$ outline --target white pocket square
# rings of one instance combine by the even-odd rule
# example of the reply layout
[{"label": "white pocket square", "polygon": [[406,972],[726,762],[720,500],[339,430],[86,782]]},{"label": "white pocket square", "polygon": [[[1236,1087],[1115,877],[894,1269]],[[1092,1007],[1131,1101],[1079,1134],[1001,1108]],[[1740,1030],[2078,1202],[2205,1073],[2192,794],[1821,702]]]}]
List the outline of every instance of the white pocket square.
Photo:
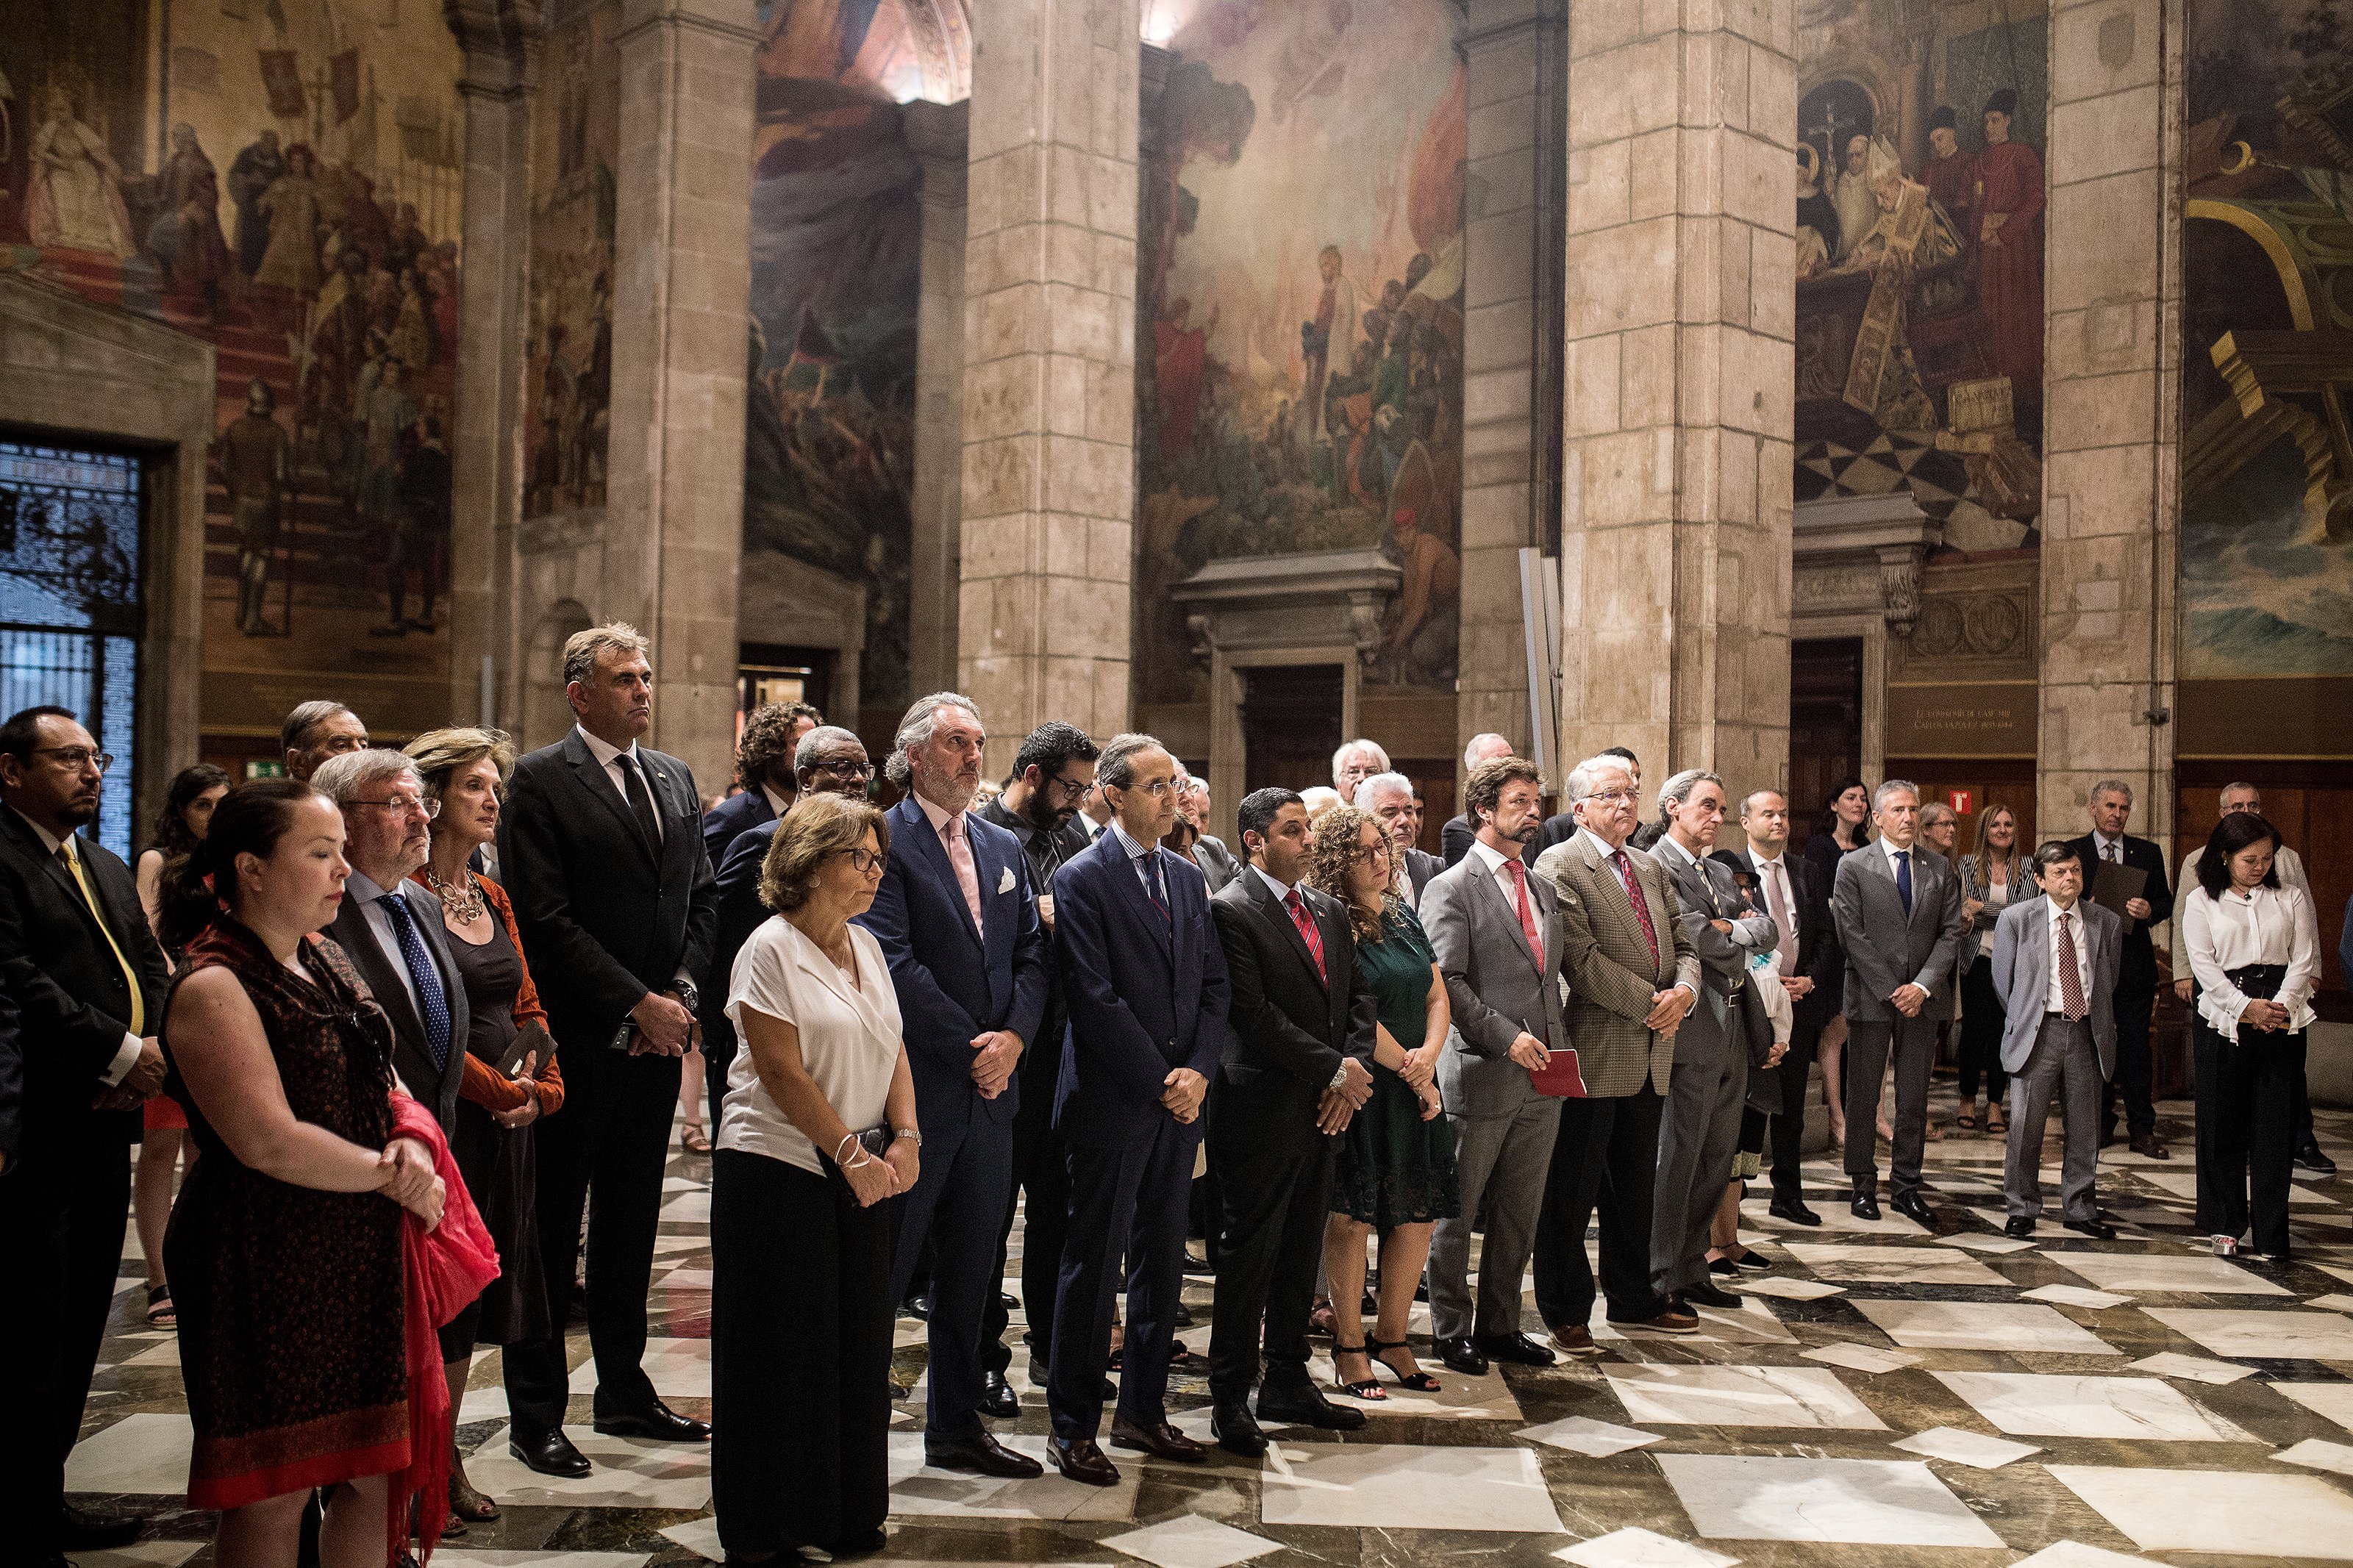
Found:
[{"label": "white pocket square", "polygon": [[1008,867],[1002,871],[1000,880],[997,889],[997,893],[1002,894],[1013,890],[1016,885],[1016,879],[1013,870]]}]

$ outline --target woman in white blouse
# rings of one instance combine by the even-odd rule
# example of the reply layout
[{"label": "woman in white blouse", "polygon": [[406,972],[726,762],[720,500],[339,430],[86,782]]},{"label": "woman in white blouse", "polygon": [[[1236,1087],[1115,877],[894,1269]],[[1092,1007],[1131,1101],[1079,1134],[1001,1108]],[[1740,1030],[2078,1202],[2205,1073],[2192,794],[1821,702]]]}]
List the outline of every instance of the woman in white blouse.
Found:
[{"label": "woman in white blouse", "polygon": [[2196,986],[2193,1019],[2197,1089],[2197,1222],[2219,1254],[2232,1255],[2252,1217],[2253,1247],[2271,1262],[2284,1264],[2289,1258],[2288,1198],[2296,1131],[2293,1107],[2295,1085],[2300,1080],[2319,966],[2316,916],[2307,894],[2281,881],[2274,864],[2280,841],[2277,830],[2258,814],[2241,812],[2224,816],[2199,858],[2198,883],[2179,906],[2180,939]]},{"label": "woman in white blouse", "polygon": [[761,900],[776,913],[748,938],[734,963],[726,1010],[744,1045],[730,1068],[714,1149],[711,1230],[712,1251],[713,1495],[719,1531],[730,1563],[794,1562],[800,1547],[818,1547],[838,1560],[880,1549],[888,1505],[886,1448],[893,1310],[888,1297],[890,1221],[882,1200],[914,1186],[921,1142],[899,1009],[885,960],[872,935],[847,922],[870,906],[883,870],[890,833],[881,813],[859,799],[806,791],[780,823],[762,869]]}]

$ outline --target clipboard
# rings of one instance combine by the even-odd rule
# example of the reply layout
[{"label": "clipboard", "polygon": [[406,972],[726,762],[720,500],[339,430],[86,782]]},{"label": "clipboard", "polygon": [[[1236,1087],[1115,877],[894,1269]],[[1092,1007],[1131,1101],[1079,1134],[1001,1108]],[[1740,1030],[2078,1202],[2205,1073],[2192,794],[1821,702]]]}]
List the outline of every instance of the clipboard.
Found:
[{"label": "clipboard", "polygon": [[2142,897],[2147,881],[2147,873],[2142,868],[2104,860],[2096,861],[2091,893],[2093,902],[2116,914],[2123,921],[2123,932],[2128,936],[2141,924],[2126,911],[2126,904],[2131,900]]}]

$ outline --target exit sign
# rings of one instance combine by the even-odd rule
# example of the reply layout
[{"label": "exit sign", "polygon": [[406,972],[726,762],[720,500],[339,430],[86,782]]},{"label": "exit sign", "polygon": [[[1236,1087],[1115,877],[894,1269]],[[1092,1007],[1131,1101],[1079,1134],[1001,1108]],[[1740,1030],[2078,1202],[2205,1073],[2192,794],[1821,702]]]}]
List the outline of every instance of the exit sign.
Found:
[{"label": "exit sign", "polygon": [[1948,791],[1948,806],[1957,816],[1968,816],[1972,813],[1973,792],[1965,788]]}]

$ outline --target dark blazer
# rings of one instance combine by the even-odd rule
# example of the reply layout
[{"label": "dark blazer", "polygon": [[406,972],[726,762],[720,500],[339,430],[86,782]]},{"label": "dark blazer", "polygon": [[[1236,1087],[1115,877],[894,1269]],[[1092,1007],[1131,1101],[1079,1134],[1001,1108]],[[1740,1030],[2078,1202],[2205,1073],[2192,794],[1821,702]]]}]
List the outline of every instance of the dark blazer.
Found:
[{"label": "dark blazer", "polygon": [[[1230,1042],[1229,987],[1225,959],[1211,920],[1206,878],[1192,862],[1156,846],[1151,852],[1167,890],[1169,918],[1155,908],[1116,835],[1106,831],[1056,874],[1054,951],[1068,1020],[1055,1102],[1055,1122],[1073,1147],[1115,1147],[1150,1137],[1154,1118],[1168,1115],[1158,1104],[1169,1071],[1185,1067],[1211,1079]],[[1199,1120],[1181,1131],[1198,1137]]]},{"label": "dark blazer", "polygon": [[983,928],[976,932],[945,847],[915,795],[910,794],[887,813],[892,836],[886,868],[871,907],[856,920],[876,936],[891,969],[915,1087],[919,1120],[962,1125],[974,1100],[991,1121],[1009,1124],[1019,1108],[1020,1074],[1017,1073],[995,1100],[979,1100],[971,1076],[972,1039],[988,1031],[1010,1030],[1033,1047],[1046,1004],[1050,962],[1024,852],[1013,834],[967,812],[965,824],[982,900]]},{"label": "dark blazer", "polygon": [[1466,856],[1475,837],[1475,827],[1466,813],[1448,819],[1441,826],[1441,869],[1451,868]]},{"label": "dark blazer", "polygon": [[735,1039],[733,1025],[725,1013],[733,964],[748,937],[773,914],[760,900],[759,889],[765,858],[777,829],[778,819],[772,817],[736,835],[717,868],[714,883],[716,904],[715,924],[707,980],[700,986],[699,1017],[703,1028],[705,1056],[714,1063],[730,1058]]},{"label": "dark blazer", "polygon": [[[2153,841],[2128,835],[2123,837],[2124,863],[2146,870],[2147,877],[2142,895],[2152,907],[2149,920],[2132,923],[2133,929],[2122,937],[2118,986],[2154,986],[2158,974],[2150,928],[2171,918],[2174,908],[2174,892],[2169,882],[2163,854]],[[2084,897],[2091,900],[2100,858],[2095,837],[2088,832],[2068,842],[2080,857],[2084,870]],[[2126,911],[2118,907],[2113,910],[2123,921]]]},{"label": "dark blazer", "polygon": [[439,973],[450,1016],[450,1045],[442,1068],[435,1068],[419,1014],[411,1002],[396,957],[386,952],[370,926],[359,899],[347,893],[326,932],[350,961],[393,1026],[395,1071],[412,1096],[433,1110],[446,1134],[454,1132],[456,1110],[466,1057],[470,1016],[462,978],[449,949],[441,900],[429,889],[408,879],[399,889]]},{"label": "dark blazer", "polygon": [[1449,868],[1449,863],[1440,858],[1409,847],[1403,854],[1406,870],[1414,889],[1414,906],[1418,911],[1425,889]]},{"label": "dark blazer", "polygon": [[733,841],[747,831],[777,820],[764,790],[754,785],[725,799],[702,816],[702,829],[707,858],[715,868],[723,864]]},{"label": "dark blazer", "polygon": [[[24,1142],[24,1051],[18,1013],[12,994],[0,987],[0,1156],[13,1164]],[[5,1177],[6,1171],[0,1171],[0,1177]]]},{"label": "dark blazer", "polygon": [[[1828,901],[1828,889],[1819,883],[1813,864],[1793,850],[1785,847],[1781,861],[1792,889],[1798,929],[1798,945],[1791,977],[1812,977],[1816,986],[1807,1001],[1836,993],[1842,956],[1837,949]],[[1743,881],[1745,889],[1758,912],[1770,914],[1754,855],[1745,847],[1736,850],[1719,850],[1711,858],[1730,868]]]},{"label": "dark blazer", "polygon": [[1294,1144],[1321,1136],[1314,1129],[1316,1105],[1345,1056],[1357,1058],[1370,1072],[1378,1024],[1378,1001],[1358,966],[1345,910],[1337,901],[1311,889],[1302,888],[1322,941],[1326,973],[1320,979],[1305,940],[1261,876],[1248,869],[1209,901],[1229,977],[1231,1037],[1219,1068],[1217,1089],[1220,1139],[1266,1138]]},{"label": "dark blazer", "polygon": [[110,931],[142,983],[142,1036],[159,1033],[168,982],[168,967],[142,910],[132,872],[118,857],[86,836],[77,835],[75,849],[106,918],[102,931],[70,873],[16,811],[0,805],[0,981],[20,1014],[17,1050],[21,1057],[20,1127],[10,1155],[38,1158],[44,1146],[65,1146],[93,1136],[132,1142],[142,1125],[140,1110],[98,1111],[90,1103],[102,1088],[101,1077],[121,1050],[131,1015],[131,984],[107,937]]},{"label": "dark blazer", "polygon": [[577,1048],[605,1049],[645,994],[670,988],[681,975],[701,986],[709,965],[717,915],[714,875],[702,837],[700,802],[691,773],[677,757],[638,747],[664,829],[659,850],[644,841],[622,797],[575,728],[556,743],[528,754],[517,763],[499,826],[499,862],[531,965],[558,1043]]}]

